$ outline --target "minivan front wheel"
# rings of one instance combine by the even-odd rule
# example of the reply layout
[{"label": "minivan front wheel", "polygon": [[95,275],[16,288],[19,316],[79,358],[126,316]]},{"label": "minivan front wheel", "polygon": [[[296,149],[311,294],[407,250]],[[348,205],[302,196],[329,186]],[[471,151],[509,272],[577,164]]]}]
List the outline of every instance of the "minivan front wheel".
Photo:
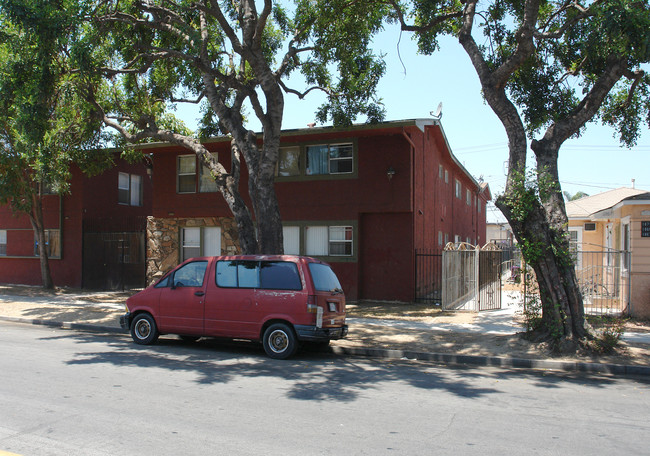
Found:
[{"label": "minivan front wheel", "polygon": [[151,315],[147,313],[143,313],[135,316],[131,324],[131,336],[135,343],[143,345],[153,344],[158,339],[159,333],[155,321]]},{"label": "minivan front wheel", "polygon": [[291,357],[296,351],[298,347],[297,339],[292,328],[283,323],[277,323],[269,326],[264,332],[263,341],[264,350],[269,357],[276,359],[285,359]]}]

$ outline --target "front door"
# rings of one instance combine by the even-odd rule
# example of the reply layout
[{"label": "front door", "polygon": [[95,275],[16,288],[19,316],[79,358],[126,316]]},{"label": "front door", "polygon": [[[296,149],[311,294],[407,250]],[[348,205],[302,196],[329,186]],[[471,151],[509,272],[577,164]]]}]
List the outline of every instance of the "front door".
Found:
[{"label": "front door", "polygon": [[173,273],[169,287],[163,289],[160,296],[160,314],[159,323],[160,331],[188,335],[202,335],[204,330],[204,303],[206,276],[208,261],[194,261],[184,265]]}]

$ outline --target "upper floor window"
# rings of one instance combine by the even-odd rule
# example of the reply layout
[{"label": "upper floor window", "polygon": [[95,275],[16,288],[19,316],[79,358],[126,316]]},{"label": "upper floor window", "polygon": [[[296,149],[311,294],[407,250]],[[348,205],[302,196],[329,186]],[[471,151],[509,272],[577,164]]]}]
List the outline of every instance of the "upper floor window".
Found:
[{"label": "upper floor window", "polygon": [[471,193],[469,189],[466,189],[466,204],[471,206],[472,197],[471,199]]},{"label": "upper floor window", "polygon": [[133,206],[142,206],[142,176],[119,172],[118,177],[118,203]]},{"label": "upper floor window", "polygon": [[462,197],[462,186],[461,182],[457,179],[455,181],[455,194],[456,198],[461,199]]},{"label": "upper floor window", "polygon": [[[178,193],[214,192],[219,191],[216,182],[209,168],[203,165],[198,166],[198,159],[195,154],[178,156],[177,169],[177,189]],[[218,154],[212,154],[216,159]]]},{"label": "upper floor window", "polygon": [[296,176],[300,175],[300,148],[296,146],[291,147],[283,147],[279,149],[278,170],[278,176]]},{"label": "upper floor window", "polygon": [[7,252],[7,231],[5,230],[0,230],[0,256],[6,256]]},{"label": "upper floor window", "polygon": [[353,173],[353,148],[352,144],[331,144],[329,145],[321,145],[307,146],[306,151],[306,175],[338,174]]}]

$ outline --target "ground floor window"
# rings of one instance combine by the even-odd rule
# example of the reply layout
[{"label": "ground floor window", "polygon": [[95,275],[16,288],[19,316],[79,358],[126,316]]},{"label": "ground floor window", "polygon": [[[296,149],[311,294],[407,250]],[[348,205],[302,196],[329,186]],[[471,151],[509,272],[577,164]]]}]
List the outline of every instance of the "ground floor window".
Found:
[{"label": "ground floor window", "polygon": [[351,257],[355,256],[355,226],[352,224],[322,224],[310,223],[309,222],[299,225],[283,226],[284,246],[285,254],[300,254],[318,257]]},{"label": "ground floor window", "polygon": [[0,256],[6,256],[7,252],[7,231],[5,230],[0,230]]},{"label": "ground floor window", "polygon": [[221,255],[221,227],[186,227],[181,229],[181,262],[191,258],[205,256],[217,256]]},{"label": "ground floor window", "polygon": [[[45,241],[47,254],[49,258],[60,258],[61,253],[60,230],[45,230]],[[34,240],[34,255],[38,256],[40,255],[39,251],[38,240],[35,235]]]}]

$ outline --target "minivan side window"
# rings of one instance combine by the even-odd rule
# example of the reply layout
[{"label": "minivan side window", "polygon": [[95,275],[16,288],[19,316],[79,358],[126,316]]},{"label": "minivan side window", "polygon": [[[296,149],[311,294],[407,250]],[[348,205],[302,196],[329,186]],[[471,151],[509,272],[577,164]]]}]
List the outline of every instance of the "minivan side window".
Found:
[{"label": "minivan side window", "polygon": [[296,264],[291,262],[261,262],[260,281],[260,286],[264,289],[291,290],[302,290],[302,285]]},{"label": "minivan side window", "polygon": [[284,290],[302,290],[302,284],[296,264],[291,262],[269,261],[258,262],[256,261],[243,261],[221,261],[217,262],[216,273],[216,282],[219,287],[232,288],[254,288]]},{"label": "minivan side window", "polygon": [[315,289],[319,291],[342,291],[340,283],[337,277],[328,265],[320,263],[309,263],[309,267],[313,281]]},{"label": "minivan side window", "polygon": [[174,287],[199,287],[203,286],[203,282],[208,262],[206,261],[197,261],[186,264],[175,272],[173,278]]}]

